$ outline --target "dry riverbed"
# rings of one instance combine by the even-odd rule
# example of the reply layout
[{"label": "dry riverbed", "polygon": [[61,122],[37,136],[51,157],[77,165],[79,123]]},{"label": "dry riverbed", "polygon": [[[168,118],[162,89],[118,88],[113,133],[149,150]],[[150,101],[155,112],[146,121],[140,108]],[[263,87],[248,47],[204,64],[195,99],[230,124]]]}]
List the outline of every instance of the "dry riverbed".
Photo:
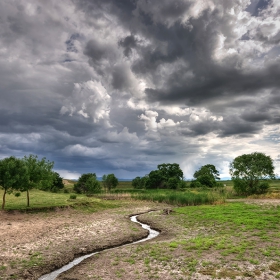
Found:
[{"label": "dry riverbed", "polygon": [[133,214],[142,213],[154,209],[159,209],[158,204],[133,202],[129,203],[126,202],[122,208],[110,209],[95,213],[88,213],[71,209],[58,209],[54,211],[39,213],[0,212],[0,242],[1,246],[0,259],[0,279],[36,279],[43,274],[50,272],[73,260],[74,256],[78,256],[98,250],[134,241],[146,236],[147,232],[140,227],[129,220],[129,215]]}]

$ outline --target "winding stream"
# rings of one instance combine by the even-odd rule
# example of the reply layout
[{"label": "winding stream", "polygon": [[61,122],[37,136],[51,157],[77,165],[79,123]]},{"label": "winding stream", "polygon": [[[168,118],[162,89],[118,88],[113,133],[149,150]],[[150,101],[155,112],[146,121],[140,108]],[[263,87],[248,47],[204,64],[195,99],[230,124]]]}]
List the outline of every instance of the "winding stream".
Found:
[{"label": "winding stream", "polygon": [[139,224],[145,229],[149,231],[149,235],[145,238],[133,242],[128,244],[117,246],[113,248],[102,250],[79,257],[75,259],[71,262],[64,266],[48,274],[42,276],[37,280],[52,280],[56,279],[57,276],[63,272],[64,272],[75,266],[84,260],[102,251],[106,251],[114,249],[125,246],[142,242],[152,239],[159,235],[159,231],[158,231],[151,229],[149,225],[141,223],[136,218],[140,215],[135,215],[130,217],[131,221]]}]

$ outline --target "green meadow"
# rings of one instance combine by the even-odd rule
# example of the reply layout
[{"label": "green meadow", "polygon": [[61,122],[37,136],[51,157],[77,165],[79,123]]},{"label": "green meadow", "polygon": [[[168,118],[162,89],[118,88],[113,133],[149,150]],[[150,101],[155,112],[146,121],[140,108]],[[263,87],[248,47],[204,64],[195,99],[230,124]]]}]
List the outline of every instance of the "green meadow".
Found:
[{"label": "green meadow", "polygon": [[[145,279],[162,279],[163,275],[168,279],[200,279],[202,275],[211,279],[257,279],[268,275],[274,279],[280,279],[280,203],[269,199],[280,198],[280,180],[273,180],[267,194],[250,197],[241,202],[234,192],[231,181],[222,182],[222,187],[210,189],[204,188],[200,189],[168,190],[137,190],[133,189],[130,182],[120,182],[119,186],[110,193],[106,192],[92,196],[73,193],[73,182],[68,182],[63,191],[56,193],[47,192],[35,189],[30,190],[30,207],[26,208],[26,193],[6,195],[6,211],[16,210],[33,212],[50,211],[58,207],[71,207],[79,211],[94,212],[100,212],[109,209],[120,211],[127,205],[133,205],[137,200],[137,204],[152,201],[159,205],[162,203],[173,210],[170,215],[164,215],[160,212],[147,213],[141,216],[143,220],[164,233],[160,238],[160,242],[154,241],[126,248],[115,250],[108,268],[118,271],[117,278],[122,279],[132,271],[136,274],[133,279],[139,279],[140,271]],[[263,198],[273,203],[261,203]],[[94,270],[97,278],[99,273]],[[0,191],[1,196],[4,191]]]},{"label": "green meadow", "polygon": [[[6,210],[17,210],[46,208],[76,206],[90,204],[110,204],[114,200],[127,200],[129,199],[144,200],[167,203],[174,206],[185,206],[211,204],[219,204],[224,203],[226,199],[231,199],[240,198],[234,193],[232,181],[221,181],[221,187],[209,188],[201,188],[199,189],[189,188],[190,182],[187,182],[187,188],[183,190],[171,190],[167,189],[149,190],[134,189],[132,186],[130,181],[119,182],[117,188],[108,193],[106,192],[92,196],[87,196],[83,194],[75,194],[73,190],[74,181],[68,180],[63,191],[55,193],[34,189],[30,190],[30,207],[26,208],[26,192],[18,192],[6,195]],[[268,193],[261,195],[254,195],[250,198],[258,199],[257,198],[280,199],[280,179],[271,181]],[[0,197],[3,197],[3,190],[0,190]]]}]

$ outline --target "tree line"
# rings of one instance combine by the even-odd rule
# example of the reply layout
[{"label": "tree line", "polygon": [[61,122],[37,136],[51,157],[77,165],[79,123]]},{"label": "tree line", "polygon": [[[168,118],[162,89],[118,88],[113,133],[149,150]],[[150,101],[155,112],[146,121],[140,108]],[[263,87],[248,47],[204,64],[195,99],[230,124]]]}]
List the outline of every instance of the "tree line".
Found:
[{"label": "tree line", "polygon": [[[268,179],[275,179],[273,162],[270,156],[268,156],[262,153],[255,152],[250,154],[245,154],[237,157],[231,162],[229,171],[233,182],[235,191],[239,195],[244,195],[259,194],[267,192],[268,188],[269,188]],[[144,177],[137,177],[132,180],[133,187],[137,189],[162,189],[166,188],[171,189],[183,189],[186,187],[186,183],[183,178],[183,173],[179,165],[175,163],[169,164],[163,164],[157,165],[158,169],[152,171]],[[214,165],[208,164],[203,166],[193,174],[194,179],[193,179],[188,187],[193,188],[206,187],[211,188],[223,185],[219,183],[220,177],[219,172]]]},{"label": "tree line", "polygon": [[[0,160],[0,186],[4,191],[3,195],[2,210],[5,207],[6,195],[15,191],[26,192],[27,206],[30,207],[30,202],[29,191],[34,188],[49,191],[56,191],[64,188],[63,180],[58,173],[53,171],[54,163],[45,158],[39,159],[37,155],[25,156],[21,159],[11,156],[11,157]],[[229,171],[233,182],[235,191],[240,195],[247,195],[265,193],[269,189],[268,179],[275,179],[273,162],[270,156],[256,152],[250,154],[246,154],[236,157],[230,165]],[[157,166],[157,170],[153,170],[144,177],[137,177],[132,180],[132,186],[137,189],[185,189],[187,185],[184,179],[183,172],[178,163],[164,163]],[[78,180],[74,185],[74,192],[89,195],[101,192],[103,187],[106,191],[110,191],[118,186],[118,180],[114,174],[103,175],[102,180],[102,184],[98,181],[95,173],[87,173],[81,175]],[[203,166],[193,174],[194,179],[188,186],[192,188],[205,187],[213,188],[222,185],[219,183],[220,177],[219,172],[214,165],[208,164]]]}]

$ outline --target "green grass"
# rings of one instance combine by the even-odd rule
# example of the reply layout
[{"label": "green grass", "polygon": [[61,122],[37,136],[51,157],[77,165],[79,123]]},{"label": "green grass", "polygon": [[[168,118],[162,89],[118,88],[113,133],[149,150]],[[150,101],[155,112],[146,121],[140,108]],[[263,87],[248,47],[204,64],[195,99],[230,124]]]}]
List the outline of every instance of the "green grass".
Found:
[{"label": "green grass", "polygon": [[[168,241],[152,242],[132,247],[128,254],[122,257],[126,258],[133,257],[133,262],[126,261],[127,270],[133,270],[133,263],[142,263],[144,274],[149,275],[164,270],[169,279],[174,272],[179,274],[173,279],[186,279],[196,272],[216,278],[223,278],[250,277],[257,280],[264,268],[266,272],[278,279],[280,275],[280,250],[278,250],[280,242],[280,226],[279,222],[280,216],[280,207],[253,205],[236,202],[218,205],[206,205],[175,208],[171,215],[166,216],[155,213],[145,214],[144,216],[157,224],[166,224],[172,234],[172,239]],[[118,265],[123,266],[121,256]],[[149,270],[144,268],[149,266]]]},{"label": "green grass", "polygon": [[[37,211],[59,207],[69,207],[78,208],[90,211],[96,211],[109,208],[119,207],[121,203],[114,201],[105,201],[95,197],[88,197],[81,194],[77,195],[76,199],[70,199],[70,193],[54,193],[42,191],[37,189],[30,190],[30,207],[26,207],[26,193],[23,192],[18,198],[12,194],[6,196],[6,201],[5,210],[32,210]],[[3,195],[3,190],[0,190],[0,197],[4,196]]]},{"label": "green grass", "polygon": [[163,190],[142,190],[141,192],[133,194],[132,195],[133,198],[141,200],[147,200],[151,201],[167,203],[173,205],[181,206],[192,205],[213,204],[219,201],[221,202],[224,200],[222,196],[214,191],[201,191],[199,192],[194,190],[190,191],[189,190],[185,191]]}]

